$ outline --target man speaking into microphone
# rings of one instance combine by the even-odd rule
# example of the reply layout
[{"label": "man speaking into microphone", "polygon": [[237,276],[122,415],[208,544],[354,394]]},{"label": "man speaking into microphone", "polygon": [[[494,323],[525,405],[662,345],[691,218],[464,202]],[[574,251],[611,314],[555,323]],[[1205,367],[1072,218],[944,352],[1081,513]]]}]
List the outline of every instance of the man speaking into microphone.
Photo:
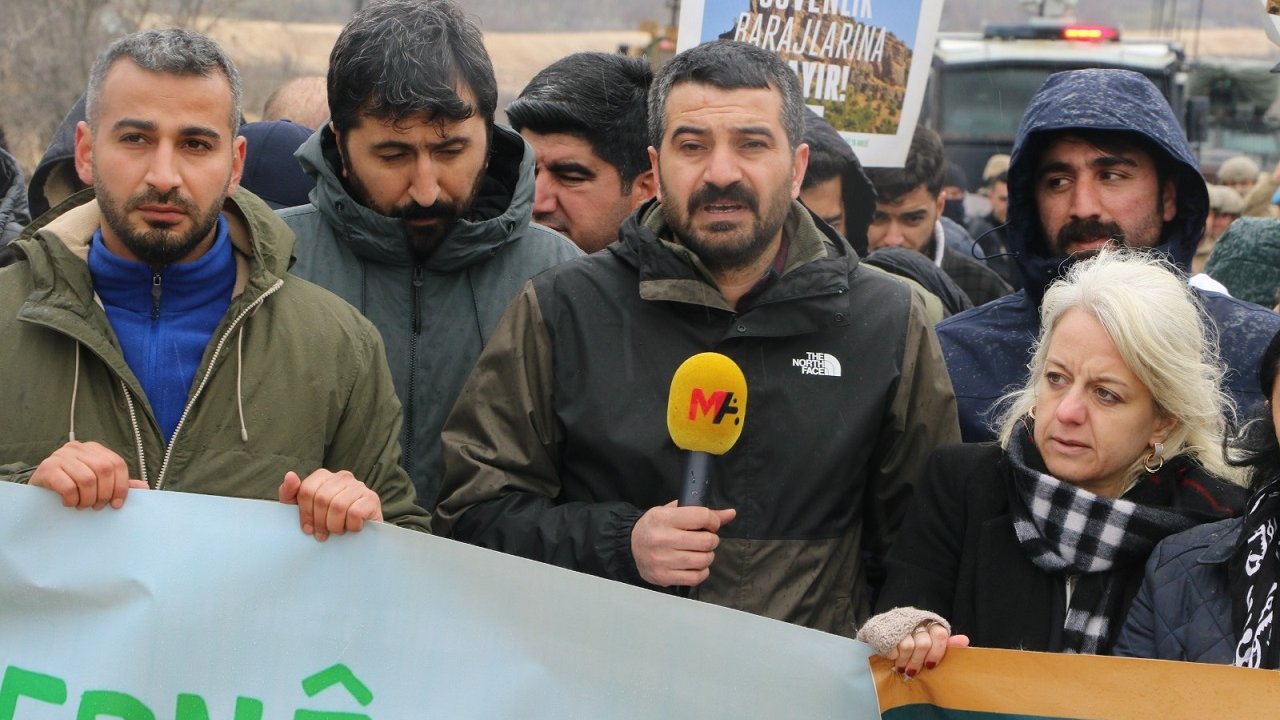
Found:
[{"label": "man speaking into microphone", "polygon": [[[461,394],[443,433],[445,477],[434,529],[463,541],[640,586],[690,589],[690,597],[850,637],[869,609],[869,579],[902,518],[914,482],[935,445],[959,441],[954,398],[935,338],[909,286],[862,266],[847,242],[797,201],[809,151],[802,141],[804,100],[796,76],[776,55],[752,46],[720,40],[682,52],[662,70],[650,89],[650,158],[660,182],[659,195],[625,221],[613,245],[535,276],[509,307]],[[667,433],[668,402],[678,367],[707,350],[724,355],[742,370],[750,411],[739,415],[728,390],[709,379],[687,399],[694,411],[741,423],[736,444],[711,460],[702,505],[679,505],[687,455]]]}]

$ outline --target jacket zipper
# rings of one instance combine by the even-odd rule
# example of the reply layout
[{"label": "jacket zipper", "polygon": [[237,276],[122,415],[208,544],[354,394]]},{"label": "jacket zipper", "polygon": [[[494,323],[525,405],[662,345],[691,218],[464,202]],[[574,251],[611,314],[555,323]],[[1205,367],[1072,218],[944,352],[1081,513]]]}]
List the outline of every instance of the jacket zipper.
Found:
[{"label": "jacket zipper", "polygon": [[401,445],[402,447],[401,466],[409,474],[413,452],[414,428],[414,390],[416,375],[416,362],[419,336],[421,331],[420,291],[424,283],[424,266],[418,262],[413,269],[411,288],[412,307],[411,312],[412,332],[409,339],[409,367],[406,396],[403,400],[404,410],[404,421]]},{"label": "jacket zipper", "polygon": [[254,311],[269,297],[279,290],[284,284],[283,279],[277,279],[275,283],[237,315],[218,341],[199,384],[188,400],[165,453],[155,486],[155,490],[161,490],[163,485],[174,447],[189,414],[211,377],[214,367],[227,340],[247,316]]},{"label": "jacket zipper", "polygon": [[134,436],[140,474],[140,479],[150,485],[147,475],[145,454],[135,408],[131,394],[126,383],[122,380],[119,381],[126,401],[129,417]]},{"label": "jacket zipper", "polygon": [[160,302],[162,290],[162,274],[157,271],[153,273],[151,294],[153,301],[151,316],[151,321],[156,321],[160,319]]}]

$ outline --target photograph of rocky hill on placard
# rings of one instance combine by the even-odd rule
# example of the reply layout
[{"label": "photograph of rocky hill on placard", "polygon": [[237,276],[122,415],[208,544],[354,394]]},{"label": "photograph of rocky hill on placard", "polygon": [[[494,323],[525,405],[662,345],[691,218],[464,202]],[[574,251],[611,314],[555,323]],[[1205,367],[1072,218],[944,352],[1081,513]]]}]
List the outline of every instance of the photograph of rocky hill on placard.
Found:
[{"label": "photograph of rocky hill on placard", "polygon": [[832,125],[843,131],[895,135],[901,119],[913,49],[902,38],[914,39],[919,13],[919,4],[870,0],[842,0],[820,4],[827,12],[810,11],[815,4],[774,0],[707,0],[704,8],[701,41],[719,38],[742,40],[777,53],[796,70],[808,104],[819,108]]}]

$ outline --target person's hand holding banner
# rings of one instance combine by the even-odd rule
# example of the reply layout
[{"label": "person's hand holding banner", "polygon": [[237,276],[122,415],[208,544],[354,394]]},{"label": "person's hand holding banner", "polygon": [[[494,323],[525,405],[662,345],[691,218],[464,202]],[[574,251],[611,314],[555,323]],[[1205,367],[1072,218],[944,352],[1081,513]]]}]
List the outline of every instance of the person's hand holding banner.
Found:
[{"label": "person's hand holding banner", "polygon": [[279,490],[279,502],[298,506],[300,524],[303,532],[323,542],[331,534],[343,534],[348,531],[359,532],[366,520],[383,521],[379,495],[347,471],[333,472],[320,468],[303,480],[293,471],[287,472]]},{"label": "person's hand holding banner", "polygon": [[109,505],[116,509],[121,508],[130,488],[147,489],[147,483],[130,477],[127,464],[117,453],[98,443],[70,441],[41,462],[30,478],[28,485],[49,489],[58,494],[66,507],[101,509]]}]

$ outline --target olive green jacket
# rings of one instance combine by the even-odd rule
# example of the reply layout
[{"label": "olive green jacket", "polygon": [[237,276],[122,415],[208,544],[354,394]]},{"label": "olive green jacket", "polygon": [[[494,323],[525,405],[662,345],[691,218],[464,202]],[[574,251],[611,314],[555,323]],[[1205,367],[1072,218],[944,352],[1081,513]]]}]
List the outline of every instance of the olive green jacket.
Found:
[{"label": "olive green jacket", "polygon": [[287,274],[294,236],[264,202],[240,189],[223,207],[236,253],[237,279],[231,305],[205,351],[187,406],[168,446],[137,378],[131,371],[94,289],[87,262],[91,237],[100,224],[100,209],[91,189],[75,195],[37,220],[14,243],[19,262],[0,272],[0,407],[0,480],[27,482],[37,465],[69,440],[96,441],[121,455],[132,474],[156,489],[274,500],[285,472],[292,470],[304,478],[315,469],[348,470],[379,494],[387,521],[425,531],[428,515],[415,505],[412,485],[398,463],[401,413],[377,330],[352,307],[323,289]]}]

